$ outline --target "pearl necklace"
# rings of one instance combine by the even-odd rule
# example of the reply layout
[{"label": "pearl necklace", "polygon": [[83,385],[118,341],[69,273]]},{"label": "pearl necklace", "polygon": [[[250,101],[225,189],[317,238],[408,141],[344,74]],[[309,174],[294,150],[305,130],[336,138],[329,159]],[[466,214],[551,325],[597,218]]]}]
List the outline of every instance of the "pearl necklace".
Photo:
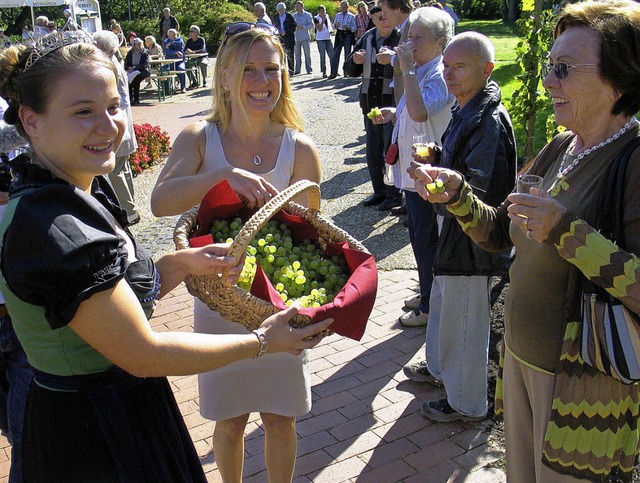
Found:
[{"label": "pearl necklace", "polygon": [[633,116],[620,130],[607,139],[596,145],[587,149],[581,153],[569,164],[565,167],[569,157],[569,153],[575,146],[577,137],[576,139],[575,137],[571,144],[565,152],[557,174],[556,176],[558,180],[563,180],[569,172],[577,166],[583,158],[587,156],[617,139],[636,123],[639,121]]},{"label": "pearl necklace", "polygon": [[[262,164],[262,160],[260,156],[256,153],[253,157],[253,163],[255,166],[259,166]],[[272,120],[270,118],[270,123],[261,140],[261,143],[263,143],[267,136],[271,128],[272,124]]]}]

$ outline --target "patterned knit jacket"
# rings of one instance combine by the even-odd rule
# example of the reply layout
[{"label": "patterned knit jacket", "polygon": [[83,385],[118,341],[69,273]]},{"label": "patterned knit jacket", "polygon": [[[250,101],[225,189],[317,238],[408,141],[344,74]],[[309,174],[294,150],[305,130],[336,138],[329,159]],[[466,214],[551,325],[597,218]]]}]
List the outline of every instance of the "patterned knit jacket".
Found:
[{"label": "patterned knit jacket", "polygon": [[[558,472],[595,481],[631,481],[634,463],[639,451],[640,433],[637,422],[640,411],[640,384],[625,385],[587,365],[580,356],[581,338],[581,281],[585,277],[602,287],[634,311],[640,313],[640,261],[637,254],[623,250],[602,235],[586,221],[568,211],[552,230],[546,243],[553,244],[564,259],[573,265],[566,292],[567,307],[562,351],[556,366],[551,416],[547,427],[543,448],[543,463]],[[455,215],[465,232],[484,249],[503,249],[511,244],[508,232],[509,220],[507,216],[508,200],[496,209],[485,205],[474,195],[471,187],[465,183],[461,188],[459,196],[447,205],[448,210]],[[625,202],[631,200],[638,210],[625,218],[627,240],[638,237],[640,218],[640,195],[636,194],[640,178],[640,150],[635,150],[629,162],[625,183]],[[544,175],[551,161],[568,146],[572,135],[566,133],[555,137],[545,151],[545,155],[536,160],[530,173]],[[498,381],[496,395],[496,415],[502,412],[502,382]]]}]

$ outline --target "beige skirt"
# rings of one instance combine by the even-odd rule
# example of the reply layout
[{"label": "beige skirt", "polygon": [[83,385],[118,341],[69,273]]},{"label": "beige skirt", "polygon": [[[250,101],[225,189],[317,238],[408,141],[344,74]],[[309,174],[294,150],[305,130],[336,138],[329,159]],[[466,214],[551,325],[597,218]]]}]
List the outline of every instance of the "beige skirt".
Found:
[{"label": "beige skirt", "polygon": [[[272,413],[289,417],[300,416],[309,412],[311,408],[311,380],[308,351],[304,351],[298,357],[287,353],[269,354],[257,359],[242,360],[198,376],[200,413],[205,418],[216,421],[228,419],[252,412]],[[194,332],[214,334],[245,334],[249,332],[241,325],[224,319],[196,298],[194,302]]]}]

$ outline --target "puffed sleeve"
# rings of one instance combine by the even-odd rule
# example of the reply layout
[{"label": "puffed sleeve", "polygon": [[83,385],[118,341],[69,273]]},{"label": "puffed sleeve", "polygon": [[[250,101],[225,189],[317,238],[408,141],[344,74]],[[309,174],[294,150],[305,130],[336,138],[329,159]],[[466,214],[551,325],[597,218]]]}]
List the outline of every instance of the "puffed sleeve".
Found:
[{"label": "puffed sleeve", "polygon": [[52,329],[63,327],[73,319],[81,302],[98,292],[112,288],[124,275],[128,263],[123,239],[116,234],[112,215],[94,198],[70,185],[58,185],[54,184],[25,193],[18,199],[14,215],[4,237],[1,263],[6,283],[14,294],[27,303],[44,307],[46,317]]}]

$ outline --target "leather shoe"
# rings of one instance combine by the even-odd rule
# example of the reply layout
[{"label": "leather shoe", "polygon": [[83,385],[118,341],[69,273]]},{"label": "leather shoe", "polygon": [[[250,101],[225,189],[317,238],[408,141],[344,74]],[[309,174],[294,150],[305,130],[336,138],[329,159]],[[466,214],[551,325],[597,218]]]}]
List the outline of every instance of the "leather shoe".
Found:
[{"label": "leather shoe", "polygon": [[328,78],[329,80],[337,78],[336,77],[336,75],[332,75],[328,76]]},{"label": "leather shoe", "polygon": [[387,197],[378,207],[379,212],[380,211],[388,211],[392,209],[393,208],[402,206],[401,205],[401,200],[399,199],[393,198],[389,198]]},{"label": "leather shoe", "polygon": [[373,194],[363,200],[362,205],[366,207],[370,206],[379,205],[385,201],[386,200],[385,195],[377,194]]},{"label": "leather shoe", "polygon": [[391,214],[397,216],[405,215],[407,214],[406,201],[405,203],[404,200],[400,206],[394,207],[390,209]]}]

